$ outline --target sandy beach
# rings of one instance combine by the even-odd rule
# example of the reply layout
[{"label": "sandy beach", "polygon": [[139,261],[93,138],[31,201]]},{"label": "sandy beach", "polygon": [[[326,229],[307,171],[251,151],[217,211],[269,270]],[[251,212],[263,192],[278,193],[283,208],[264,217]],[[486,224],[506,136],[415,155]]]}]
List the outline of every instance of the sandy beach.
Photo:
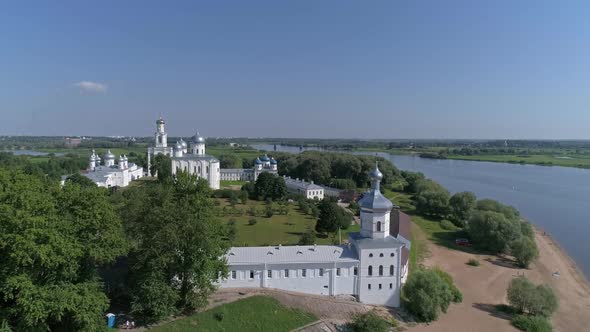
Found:
[{"label": "sandy beach", "polygon": [[[536,239],[540,253],[540,258],[527,269],[516,268],[509,260],[494,256],[482,255],[474,255],[460,251],[452,250],[430,243],[431,256],[424,261],[425,266],[439,266],[452,275],[459,289],[463,292],[464,298],[461,304],[451,306],[447,314],[441,316],[439,320],[429,325],[423,324],[407,329],[409,331],[492,331],[497,332],[518,330],[510,325],[509,318],[493,309],[495,304],[506,303],[506,290],[512,278],[523,274],[536,283],[544,283],[550,285],[555,291],[559,299],[559,309],[552,319],[554,331],[590,331],[590,285],[581,271],[567,254],[547,235],[536,229]],[[482,265],[474,267],[465,264],[469,259],[476,257]]]}]

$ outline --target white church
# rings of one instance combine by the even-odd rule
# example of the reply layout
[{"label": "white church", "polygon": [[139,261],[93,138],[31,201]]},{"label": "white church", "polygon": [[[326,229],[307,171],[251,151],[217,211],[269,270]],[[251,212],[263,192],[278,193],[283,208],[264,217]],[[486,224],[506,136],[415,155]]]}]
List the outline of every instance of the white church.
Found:
[{"label": "white church", "polygon": [[165,122],[161,117],[156,121],[155,146],[149,147],[147,152],[148,172],[150,168],[152,158],[159,154],[163,154],[169,156],[172,160],[172,171],[174,175],[179,169],[207,180],[212,189],[220,189],[220,165],[219,160],[212,156],[206,154],[205,143],[205,139],[197,132],[191,139],[190,149],[186,142],[182,139],[172,147],[168,147],[167,138],[168,135],[165,130]]},{"label": "white church", "polygon": [[[102,159],[104,164],[101,165],[101,158],[93,149],[89,160],[89,164],[87,170],[81,174],[93,181],[97,186],[106,188],[119,187],[124,187],[128,186],[130,182],[143,177],[144,173],[143,168],[133,163],[130,163],[125,155],[120,156],[116,165],[115,162],[116,156],[109,150],[104,154]],[[67,177],[67,176],[62,178],[62,185]]]},{"label": "white church", "polygon": [[[362,303],[395,307],[400,305],[401,288],[408,275],[409,249],[411,245],[409,231],[409,217],[397,209],[380,191],[380,182],[383,176],[376,165],[371,174],[372,187],[359,202],[360,208],[361,232],[349,234],[349,243],[344,245],[278,246],[256,247],[231,247],[226,257],[230,272],[228,278],[218,280],[220,288],[244,287],[261,288],[273,288],[304,293],[335,296],[340,295],[353,295]],[[390,217],[395,220],[391,226]]]}]

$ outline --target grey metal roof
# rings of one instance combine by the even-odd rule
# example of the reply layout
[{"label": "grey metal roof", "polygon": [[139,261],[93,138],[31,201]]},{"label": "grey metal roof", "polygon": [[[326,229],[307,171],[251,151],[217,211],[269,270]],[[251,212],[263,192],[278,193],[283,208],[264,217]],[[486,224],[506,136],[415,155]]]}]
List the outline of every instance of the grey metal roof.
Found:
[{"label": "grey metal roof", "polygon": [[204,160],[212,162],[218,162],[218,161],[215,157],[210,155],[206,155],[184,154],[184,155],[180,157],[176,157],[172,156],[171,159],[174,160]]},{"label": "grey metal roof", "polygon": [[220,169],[220,173],[253,173],[253,170],[251,169]]},{"label": "grey metal roof", "polygon": [[313,183],[308,182],[301,180],[293,179],[289,177],[284,177],[285,182],[287,187],[292,189],[311,190],[323,190],[324,188],[320,186]]},{"label": "grey metal roof", "polygon": [[200,135],[198,131],[197,131],[195,135],[192,138],[193,143],[205,143],[205,138]]},{"label": "grey metal roof", "polygon": [[341,262],[358,262],[357,252],[348,246],[324,245],[310,245],[306,246],[277,246],[255,247],[231,247],[226,256],[229,265],[248,264],[290,263],[318,263]]},{"label": "grey metal roof", "polygon": [[106,160],[107,159],[115,159],[115,155],[110,152],[112,151],[108,150],[107,149],[107,153],[106,153],[103,158]]},{"label": "grey metal roof", "polygon": [[366,193],[362,195],[364,196],[358,201],[359,206],[363,209],[374,210],[389,210],[393,209],[393,203],[388,199],[384,196],[382,194],[378,189],[374,189]]},{"label": "grey metal roof", "polygon": [[388,236],[382,239],[366,237],[361,236],[359,232],[349,233],[349,238],[354,241],[357,246],[362,249],[373,249],[392,248],[396,248],[404,246],[404,243],[392,236]]}]

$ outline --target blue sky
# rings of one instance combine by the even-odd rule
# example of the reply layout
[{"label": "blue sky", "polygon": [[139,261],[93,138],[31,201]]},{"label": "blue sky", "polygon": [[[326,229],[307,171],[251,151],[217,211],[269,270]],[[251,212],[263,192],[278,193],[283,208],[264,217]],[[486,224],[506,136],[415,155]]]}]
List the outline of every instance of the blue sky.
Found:
[{"label": "blue sky", "polygon": [[0,2],[0,116],[0,135],[151,135],[160,112],[167,120],[169,134],[189,136],[197,129],[206,136],[404,138],[590,138],[590,3],[586,1],[323,1],[251,1],[116,1]]}]

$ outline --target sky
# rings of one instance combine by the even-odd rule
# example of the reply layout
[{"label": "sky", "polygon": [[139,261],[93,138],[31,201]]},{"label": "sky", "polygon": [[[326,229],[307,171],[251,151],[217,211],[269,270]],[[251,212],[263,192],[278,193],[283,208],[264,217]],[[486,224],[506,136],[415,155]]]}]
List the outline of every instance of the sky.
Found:
[{"label": "sky", "polygon": [[155,130],[155,120],[162,114],[170,136],[191,136],[196,130],[209,137],[410,138],[590,139],[590,1],[423,1],[273,0],[223,1],[22,1],[0,1],[0,131],[0,135],[98,135],[150,136]]}]

